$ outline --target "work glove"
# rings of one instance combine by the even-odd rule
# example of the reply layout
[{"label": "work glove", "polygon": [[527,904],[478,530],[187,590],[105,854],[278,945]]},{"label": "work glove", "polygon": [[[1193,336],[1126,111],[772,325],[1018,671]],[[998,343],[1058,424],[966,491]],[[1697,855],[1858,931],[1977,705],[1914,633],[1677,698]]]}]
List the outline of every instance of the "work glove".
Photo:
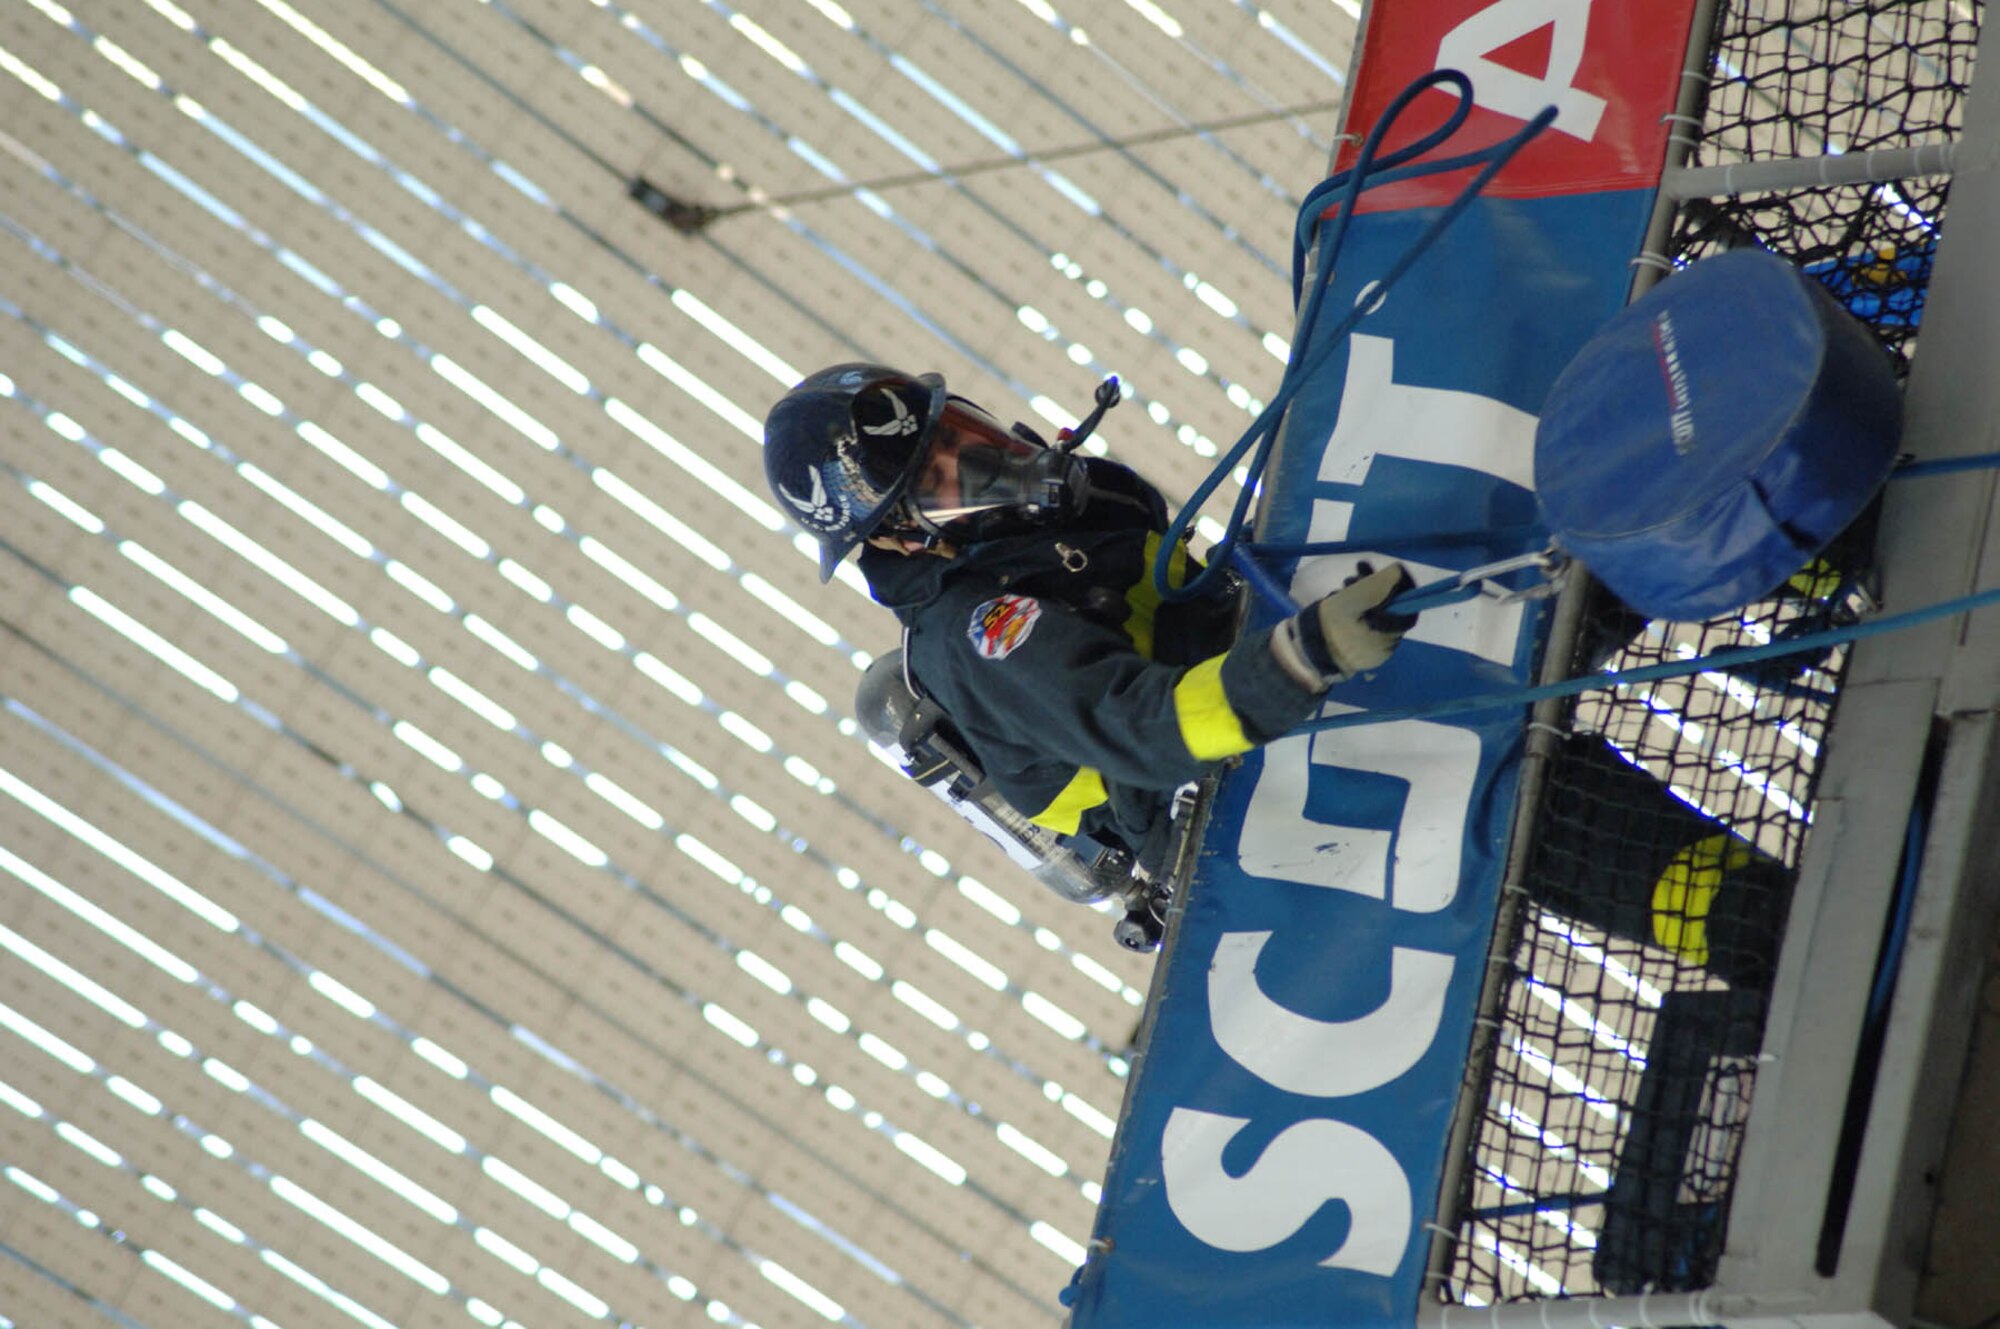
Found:
[{"label": "work glove", "polygon": [[1399,562],[1377,569],[1364,562],[1340,589],[1305,607],[1296,615],[1280,624],[1271,637],[1272,651],[1285,671],[1304,686],[1316,691],[1382,665],[1404,635],[1416,622],[1416,615],[1391,612],[1384,607],[1391,599],[1415,586],[1412,576]]}]

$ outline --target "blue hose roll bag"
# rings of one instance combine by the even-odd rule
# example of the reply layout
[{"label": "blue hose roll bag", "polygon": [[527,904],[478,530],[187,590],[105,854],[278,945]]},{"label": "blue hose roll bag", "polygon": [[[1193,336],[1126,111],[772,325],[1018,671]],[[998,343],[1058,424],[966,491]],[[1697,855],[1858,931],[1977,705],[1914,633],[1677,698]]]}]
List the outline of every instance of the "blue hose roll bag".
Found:
[{"label": "blue hose roll bag", "polygon": [[1765,597],[1807,562],[1864,509],[1894,464],[1902,401],[1883,348],[1815,283],[1766,250],[1738,249],[1693,263],[1620,312],[1584,346],[1551,388],[1536,434],[1535,481],[1544,516],[1560,542],[1631,607],[1653,618],[1696,622]]}]

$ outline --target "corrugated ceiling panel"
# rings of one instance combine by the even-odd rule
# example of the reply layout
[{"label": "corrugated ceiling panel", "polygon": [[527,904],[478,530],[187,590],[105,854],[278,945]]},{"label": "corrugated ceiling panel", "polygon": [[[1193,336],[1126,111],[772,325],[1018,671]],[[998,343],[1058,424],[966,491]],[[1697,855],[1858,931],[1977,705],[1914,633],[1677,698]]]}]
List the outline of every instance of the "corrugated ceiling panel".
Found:
[{"label": "corrugated ceiling panel", "polygon": [[1105,437],[1177,496],[1189,492],[1276,379],[1290,325],[1283,279],[1292,201],[1323,165],[1331,114],[718,220],[701,236],[675,234],[625,196],[634,173],[717,207],[768,196],[1326,100],[1353,26],[1341,8],[982,5],[345,3],[32,2],[0,11],[5,549],[0,549],[0,942],[8,1205],[0,1209],[0,1314],[19,1324],[1047,1324],[1089,1224],[1149,963],[1113,947],[1107,917],[1060,904],[866,750],[845,717],[859,668],[894,632],[849,578],[826,589],[763,490],[756,422],[796,373],[858,355],[948,372],[957,388],[1047,430],[1084,409],[1099,375],[1121,372],[1135,394]]}]

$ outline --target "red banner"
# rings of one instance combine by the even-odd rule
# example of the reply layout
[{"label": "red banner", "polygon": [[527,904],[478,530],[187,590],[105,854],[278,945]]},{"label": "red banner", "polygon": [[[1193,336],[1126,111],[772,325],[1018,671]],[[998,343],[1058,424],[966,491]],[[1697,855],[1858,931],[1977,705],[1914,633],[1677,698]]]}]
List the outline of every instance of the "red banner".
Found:
[{"label": "red banner", "polygon": [[[1416,4],[1376,2],[1368,14],[1358,78],[1348,101],[1338,167],[1350,166],[1360,143],[1398,92],[1415,78],[1441,67],[1465,72],[1473,84],[1477,106],[1447,151],[1463,151],[1498,141],[1549,104],[1558,107],[1557,119],[1485,191],[1488,196],[1531,197],[1654,186],[1660,178],[1669,126],[1658,108],[1675,106],[1695,0],[1428,0]],[[1467,172],[1381,187],[1364,196],[1360,211],[1371,212],[1445,204],[1455,195]],[[1424,92],[1400,117],[1385,149],[1409,142],[1443,123],[1457,99],[1446,90]]]}]

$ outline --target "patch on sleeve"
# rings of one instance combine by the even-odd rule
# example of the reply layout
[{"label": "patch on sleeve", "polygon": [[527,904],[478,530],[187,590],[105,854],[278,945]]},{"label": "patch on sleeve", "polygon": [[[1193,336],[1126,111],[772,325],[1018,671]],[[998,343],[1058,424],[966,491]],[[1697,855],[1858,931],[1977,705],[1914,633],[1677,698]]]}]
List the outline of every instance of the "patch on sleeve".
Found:
[{"label": "patch on sleeve", "polygon": [[967,630],[969,641],[982,658],[997,660],[1005,658],[1026,642],[1042,612],[1039,602],[1032,597],[1009,594],[986,601],[973,611]]}]

